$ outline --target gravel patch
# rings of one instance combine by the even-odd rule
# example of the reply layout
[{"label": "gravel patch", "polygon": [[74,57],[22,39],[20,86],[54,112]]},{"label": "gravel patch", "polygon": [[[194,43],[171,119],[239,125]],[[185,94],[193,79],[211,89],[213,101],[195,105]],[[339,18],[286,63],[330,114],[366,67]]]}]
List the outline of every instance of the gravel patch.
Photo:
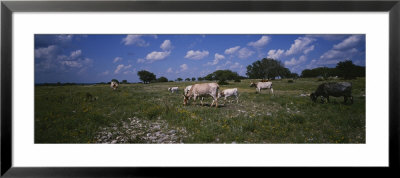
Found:
[{"label": "gravel patch", "polygon": [[110,127],[102,128],[98,134],[96,138],[98,143],[109,143],[113,144],[118,143],[157,143],[161,144],[176,143],[183,143],[182,140],[187,131],[183,128],[169,128],[167,123],[163,120],[159,119],[155,121],[142,120],[136,117],[128,118],[128,122],[123,122],[120,126],[114,125]]}]

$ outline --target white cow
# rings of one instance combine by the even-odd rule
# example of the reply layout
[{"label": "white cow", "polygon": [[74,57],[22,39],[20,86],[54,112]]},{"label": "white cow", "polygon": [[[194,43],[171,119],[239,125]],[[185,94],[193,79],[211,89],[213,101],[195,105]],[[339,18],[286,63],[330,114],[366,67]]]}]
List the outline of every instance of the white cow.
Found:
[{"label": "white cow", "polygon": [[[184,95],[188,95],[187,94],[190,90],[192,86],[193,85],[191,85],[187,86],[184,90]],[[205,100],[204,99],[204,97],[201,97],[201,101]],[[189,96],[189,100],[191,97],[192,96]]]},{"label": "white cow", "polygon": [[256,84],[252,82],[250,86],[251,87],[256,87],[256,91],[260,93],[262,89],[270,89],[270,93],[274,94],[273,93],[272,82],[259,82]]},{"label": "white cow", "polygon": [[167,91],[171,91],[171,93],[178,92],[178,87],[172,87],[167,89],[169,90]]},{"label": "white cow", "polygon": [[118,83],[114,81],[112,81],[110,87],[114,90],[116,90],[118,87]]},{"label": "white cow", "polygon": [[227,89],[223,90],[219,93],[218,98],[223,97],[224,97],[225,103],[227,98],[227,97],[234,96],[236,97],[237,104],[238,102],[238,89],[236,88],[230,88],[232,89]]},{"label": "white cow", "polygon": [[[195,102],[197,97],[202,97],[211,96],[213,99],[213,101],[211,105],[209,106],[211,107],[215,104],[216,107],[218,107],[218,95],[219,85],[216,83],[203,83],[199,84],[193,84],[191,88],[187,94],[184,94],[184,105],[187,105],[190,98],[193,97],[193,99]],[[201,99],[201,103],[203,106],[203,103]]]}]

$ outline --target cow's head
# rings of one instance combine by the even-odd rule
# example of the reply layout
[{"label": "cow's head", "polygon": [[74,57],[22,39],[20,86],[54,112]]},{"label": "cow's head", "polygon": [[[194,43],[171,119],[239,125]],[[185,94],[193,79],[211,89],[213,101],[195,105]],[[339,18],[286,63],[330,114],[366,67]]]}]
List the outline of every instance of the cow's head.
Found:
[{"label": "cow's head", "polygon": [[317,95],[315,93],[311,93],[310,96],[311,100],[314,102],[316,102],[317,98]]},{"label": "cow's head", "polygon": [[183,94],[184,98],[183,105],[187,105],[189,98],[187,95]]},{"label": "cow's head", "polygon": [[251,81],[250,87],[256,87],[256,83],[252,82]]},{"label": "cow's head", "polygon": [[225,96],[223,92],[219,92],[217,98],[220,98]]}]

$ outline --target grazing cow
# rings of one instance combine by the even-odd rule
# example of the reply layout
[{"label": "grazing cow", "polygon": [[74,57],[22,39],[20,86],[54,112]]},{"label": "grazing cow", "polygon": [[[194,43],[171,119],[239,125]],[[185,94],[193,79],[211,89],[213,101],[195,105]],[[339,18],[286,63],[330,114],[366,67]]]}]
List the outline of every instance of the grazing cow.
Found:
[{"label": "grazing cow", "polygon": [[274,94],[273,93],[272,82],[258,82],[257,84],[253,82],[250,85],[250,87],[256,87],[256,92],[260,93],[262,89],[270,89],[270,93]]},{"label": "grazing cow", "polygon": [[[212,107],[214,104],[215,102],[215,106],[218,107],[218,95],[219,85],[216,83],[202,83],[200,84],[196,84],[192,85],[191,89],[189,90],[187,94],[184,94],[184,105],[187,105],[190,98],[193,97],[193,100],[196,101],[196,98],[199,97],[211,96],[213,99],[213,101],[210,107]],[[203,103],[201,99],[201,103],[203,106]]]},{"label": "grazing cow", "polygon": [[[353,98],[351,92],[352,88],[352,84],[348,82],[331,82],[329,83],[324,83],[319,85],[315,92],[310,95],[311,100],[315,102],[319,96],[321,96],[327,99],[328,103],[329,101],[329,96],[339,97],[343,96],[344,98],[344,100],[345,104],[349,98],[350,100],[350,102],[353,103]],[[323,101],[322,99],[321,97],[321,101]]]},{"label": "grazing cow", "polygon": [[224,97],[225,103],[227,98],[227,97],[234,96],[236,97],[237,104],[238,102],[238,90],[237,88],[233,88],[231,89],[226,89],[220,92],[218,96],[218,98],[223,97]]},{"label": "grazing cow", "polygon": [[[187,94],[191,88],[193,86],[191,85],[187,86],[184,90],[184,95],[188,95]],[[205,100],[204,99],[204,97],[201,97],[201,101]],[[191,97],[192,96],[189,96],[189,100]]]},{"label": "grazing cow", "polygon": [[167,91],[171,91],[171,93],[178,92],[178,87],[172,87],[167,89],[169,90]]},{"label": "grazing cow", "polygon": [[118,83],[114,81],[112,81],[110,87],[114,90],[116,90],[118,87]]}]

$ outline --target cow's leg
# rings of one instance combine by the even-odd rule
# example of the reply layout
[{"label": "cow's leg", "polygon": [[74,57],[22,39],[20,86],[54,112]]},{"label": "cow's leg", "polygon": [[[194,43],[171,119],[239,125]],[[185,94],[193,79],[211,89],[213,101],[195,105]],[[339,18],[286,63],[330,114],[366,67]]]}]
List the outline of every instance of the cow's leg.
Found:
[{"label": "cow's leg", "polygon": [[329,98],[329,94],[327,97],[326,95],[327,102],[329,103],[330,102]]},{"label": "cow's leg", "polygon": [[212,107],[214,105],[215,99],[211,94],[213,100],[212,101],[211,105],[209,106]]},{"label": "cow's leg", "polygon": [[194,105],[196,105],[196,101],[197,95],[193,95],[193,101]]},{"label": "cow's leg", "polygon": [[203,96],[200,101],[201,102],[201,106],[203,106]]},{"label": "cow's leg", "polygon": [[239,99],[238,96],[238,95],[234,95],[236,96],[237,104]]},{"label": "cow's leg", "polygon": [[273,88],[271,86],[270,91],[273,95]]}]

